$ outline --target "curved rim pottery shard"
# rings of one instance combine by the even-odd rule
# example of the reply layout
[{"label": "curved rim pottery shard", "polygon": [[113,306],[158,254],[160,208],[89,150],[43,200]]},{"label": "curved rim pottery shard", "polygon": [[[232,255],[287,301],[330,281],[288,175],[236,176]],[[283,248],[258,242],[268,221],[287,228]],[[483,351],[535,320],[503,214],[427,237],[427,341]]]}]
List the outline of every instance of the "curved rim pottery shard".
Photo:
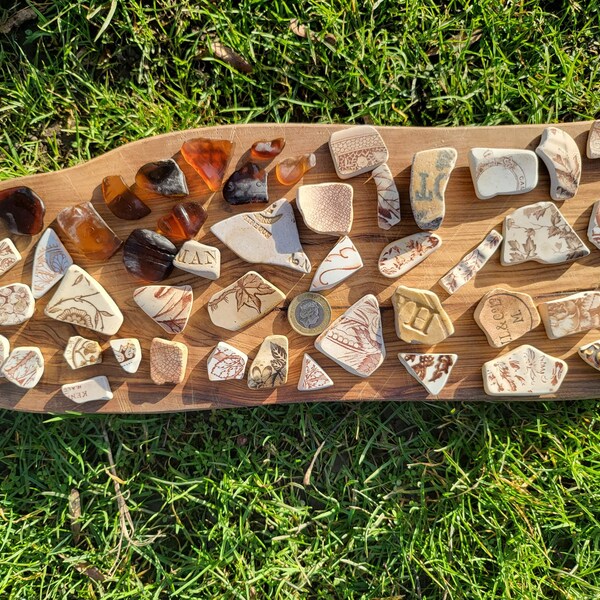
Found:
[{"label": "curved rim pottery shard", "polygon": [[68,269],[73,264],[73,260],[56,233],[52,228],[48,228],[37,243],[34,256],[32,275],[32,291],[34,298],[38,299],[44,295],[57,283],[61,280]]},{"label": "curved rim pottery shard", "polygon": [[21,324],[28,320],[33,316],[35,308],[35,300],[29,287],[25,284],[20,283],[16,283],[0,287],[0,326],[12,326]]},{"label": "curved rim pottery shard", "polygon": [[419,232],[390,243],[381,252],[378,263],[379,272],[384,276],[388,278],[397,278],[411,270],[423,261],[435,251],[440,248],[442,244],[442,240],[440,236],[433,233],[425,232]]},{"label": "curved rim pottery shard", "polygon": [[381,136],[374,127],[367,125],[349,127],[332,133],[329,140],[329,146],[335,169],[339,179],[348,179],[369,172],[388,161],[389,155],[387,148]]},{"label": "curved rim pottery shard", "polygon": [[336,286],[358,271],[363,267],[363,261],[356,247],[348,236],[345,236],[338,241],[319,266],[314,275],[309,292],[316,292],[330,289]]},{"label": "curved rim pottery shard", "polygon": [[288,268],[303,273],[309,273],[311,269],[311,264],[301,245],[293,209],[290,203],[285,199],[280,199],[262,211],[239,214],[219,222],[211,227],[211,232],[242,259],[250,263],[259,263],[275,265]]},{"label": "curved rim pottery shard", "polygon": [[297,191],[296,204],[307,227],[316,233],[335,236],[348,234],[352,228],[353,218],[353,189],[351,185],[343,183],[321,183],[323,184],[306,185],[300,186]]}]

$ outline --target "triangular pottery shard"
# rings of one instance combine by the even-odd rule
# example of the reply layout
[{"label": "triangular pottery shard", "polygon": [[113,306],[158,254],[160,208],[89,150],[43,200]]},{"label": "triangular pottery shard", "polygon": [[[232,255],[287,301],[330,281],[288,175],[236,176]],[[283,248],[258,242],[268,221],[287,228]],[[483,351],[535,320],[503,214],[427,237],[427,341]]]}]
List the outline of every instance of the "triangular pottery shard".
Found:
[{"label": "triangular pottery shard", "polygon": [[389,156],[387,148],[379,133],[374,127],[367,125],[351,127],[334,132],[330,135],[329,145],[336,173],[340,179],[347,179],[371,171],[380,165],[387,163]]},{"label": "triangular pottery shard", "polygon": [[600,328],[600,291],[584,291],[551,301],[540,303],[538,308],[546,329],[547,334],[550,339],[556,339],[577,333]]},{"label": "triangular pottery shard", "polygon": [[430,394],[435,395],[439,394],[446,384],[452,370],[458,359],[457,354],[439,354],[429,353],[425,354],[409,353],[399,353],[398,358],[407,370]]},{"label": "triangular pottery shard", "polygon": [[300,391],[313,391],[327,388],[333,386],[334,384],[332,380],[318,363],[307,353],[305,353],[303,359],[300,377],[297,388]]},{"label": "triangular pottery shard", "polygon": [[134,292],[134,300],[143,311],[168,333],[175,334],[182,332],[186,326],[191,312],[193,301],[192,287],[188,285],[178,286],[154,285],[137,288]]},{"label": "triangular pottery shard", "polygon": [[590,254],[589,250],[554,204],[550,202],[540,202],[519,208],[505,218],[503,229],[504,242],[502,247],[501,260],[502,265],[506,266],[519,264],[530,261],[548,264],[555,264],[577,260]]},{"label": "triangular pottery shard", "polygon": [[215,192],[219,190],[222,184],[226,169],[234,147],[233,143],[227,140],[215,140],[204,138],[197,138],[188,141],[183,144],[181,148],[181,153],[186,162],[192,166],[205,182],[211,191]]},{"label": "triangular pottery shard", "polygon": [[315,342],[316,349],[323,353],[352,374],[362,377],[368,377],[377,370],[385,358],[385,352],[379,303],[374,295],[368,294],[351,306],[320,335]]},{"label": "triangular pottery shard", "polygon": [[53,229],[48,228],[41,237],[36,246],[34,257],[32,277],[32,291],[34,298],[38,299],[51,289],[57,283],[61,280],[67,270],[73,263],[72,258]]},{"label": "triangular pottery shard", "polygon": [[262,211],[239,214],[219,222],[211,227],[211,232],[241,258],[250,263],[261,263],[275,265],[288,268],[303,273],[309,273],[311,269],[311,264],[301,245],[293,209],[290,203],[285,198],[275,202]]},{"label": "triangular pottery shard", "polygon": [[345,236],[339,240],[319,266],[314,275],[310,288],[310,292],[317,292],[333,288],[355,273],[363,267],[363,262],[361,256],[349,237]]}]

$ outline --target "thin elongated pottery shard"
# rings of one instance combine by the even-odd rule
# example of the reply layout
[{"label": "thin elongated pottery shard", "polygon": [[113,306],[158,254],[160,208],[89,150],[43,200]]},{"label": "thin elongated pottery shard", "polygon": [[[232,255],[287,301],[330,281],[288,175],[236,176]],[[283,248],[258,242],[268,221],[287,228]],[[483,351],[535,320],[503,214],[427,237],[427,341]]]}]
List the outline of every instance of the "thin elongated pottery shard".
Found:
[{"label": "thin elongated pottery shard", "polygon": [[147,163],[141,167],[136,174],[135,181],[139,187],[167,197],[180,197],[187,196],[189,192],[185,176],[176,161],[172,159],[158,161]]},{"label": "thin elongated pottery shard", "polygon": [[600,371],[600,339],[593,342],[579,347],[578,352],[579,356],[589,365],[595,369]]},{"label": "thin elongated pottery shard", "polygon": [[109,381],[105,376],[98,376],[89,379],[69,384],[64,384],[61,388],[63,395],[72,401],[78,404],[82,404],[95,401],[107,401],[112,399],[113,397]]},{"label": "thin elongated pottery shard", "polygon": [[184,243],[173,261],[173,265],[182,270],[210,280],[217,280],[220,276],[221,255],[219,249],[215,247],[203,244],[194,240],[191,240]]},{"label": "thin elongated pottery shard", "polygon": [[377,130],[373,126],[366,125],[351,127],[332,133],[329,140],[329,146],[335,169],[339,179],[348,179],[370,171],[388,161],[389,155],[386,145]]},{"label": "thin elongated pottery shard", "polygon": [[306,185],[300,186],[297,192],[296,204],[308,228],[317,233],[328,235],[345,235],[349,233],[352,227],[353,219],[353,189],[351,185],[342,183],[321,183],[323,184]]},{"label": "thin elongated pottery shard", "polygon": [[157,385],[172,384],[180,384],[184,381],[187,365],[188,353],[188,349],[186,345],[180,342],[166,340],[159,338],[154,338],[151,343],[150,356],[150,373],[152,381]]},{"label": "thin elongated pottery shard", "polygon": [[388,278],[397,278],[411,270],[423,261],[434,252],[442,246],[442,240],[437,234],[426,232],[420,232],[392,242],[383,249],[380,255],[378,263],[378,267],[381,274]]},{"label": "thin elongated pottery shard", "polygon": [[248,370],[248,387],[251,389],[269,389],[281,386],[287,382],[288,370],[288,340],[286,336],[280,335],[270,335],[265,338],[261,345],[257,354]]},{"label": "thin elongated pottery shard", "polygon": [[4,275],[7,272],[21,260],[21,255],[10,238],[6,238],[0,241],[0,276]]},{"label": "thin elongated pottery shard", "polygon": [[501,254],[501,264],[505,266],[520,264],[529,261],[533,261],[546,264],[555,264],[577,260],[590,254],[590,251],[553,203],[549,202],[541,202],[519,208],[505,218],[503,228],[504,243]]},{"label": "thin elongated pottery shard", "polygon": [[102,350],[98,342],[87,339],[81,336],[72,336],[69,339],[63,355],[67,363],[73,370],[97,364],[102,363]]},{"label": "thin elongated pottery shard", "polygon": [[497,358],[484,363],[482,370],[484,389],[486,394],[496,396],[536,396],[554,393],[558,391],[568,371],[568,367],[566,362],[543,352],[531,345],[523,345]]},{"label": "thin elongated pottery shard", "polygon": [[110,340],[110,346],[119,365],[124,371],[131,374],[136,373],[140,365],[142,357],[142,352],[139,340],[135,338],[122,338]]},{"label": "thin elongated pottery shard", "polygon": [[457,354],[439,354],[429,353],[425,354],[407,353],[399,353],[398,358],[410,375],[414,377],[431,395],[438,395],[446,385],[452,370],[458,359]]},{"label": "thin elongated pottery shard", "polygon": [[600,328],[600,291],[584,291],[567,296],[563,298],[541,303],[538,306],[549,339],[556,339],[593,329]]},{"label": "thin elongated pottery shard", "polygon": [[600,119],[593,122],[588,135],[587,144],[586,150],[587,158],[591,159],[595,159],[600,158]]},{"label": "thin elongated pottery shard", "polygon": [[12,326],[21,324],[28,320],[33,316],[35,308],[35,301],[30,288],[26,285],[21,283],[16,283],[0,287],[0,326]]},{"label": "thin elongated pottery shard", "polygon": [[476,195],[480,199],[487,199],[500,195],[511,195],[525,193],[531,191],[538,185],[538,159],[535,153],[529,150],[493,148],[472,148],[468,154],[469,165]]},{"label": "thin elongated pottery shard", "polygon": [[401,221],[401,214],[400,197],[391,172],[387,164],[383,164],[372,170],[372,175],[376,185],[378,198],[377,211],[379,229],[387,230]]},{"label": "thin elongated pottery shard", "polygon": [[422,230],[435,230],[439,228],[443,221],[445,214],[445,192],[449,178],[455,166],[457,158],[457,150],[451,147],[418,151],[413,158],[409,192],[412,211],[417,225]]},{"label": "thin elongated pottery shard", "polygon": [[288,268],[303,273],[309,273],[311,269],[311,264],[301,245],[293,209],[290,203],[285,199],[280,199],[262,211],[239,214],[219,222],[211,227],[211,232],[241,258],[249,263],[261,263],[275,265]]},{"label": "thin elongated pottery shard", "polygon": [[285,299],[285,294],[255,271],[250,271],[229,286],[213,295],[207,305],[210,319],[214,325],[233,331],[236,331],[262,318],[272,310]]},{"label": "thin elongated pottery shard", "polygon": [[41,198],[30,188],[23,186],[21,187],[13,187],[0,191],[0,219],[4,221],[11,232],[20,235],[35,235],[41,232],[44,226],[45,206]]},{"label": "thin elongated pottery shard", "polygon": [[2,366],[1,373],[7,380],[21,388],[28,389],[34,388],[39,382],[44,372],[44,358],[39,348],[31,346],[32,347],[20,347],[14,348]]},{"label": "thin elongated pottery shard", "polygon": [[3,377],[1,369],[6,360],[10,354],[10,343],[8,339],[4,336],[0,335],[0,377]]},{"label": "thin elongated pottery shard", "polygon": [[473,278],[484,266],[498,249],[503,239],[501,234],[494,230],[492,230],[477,247],[462,258],[460,262],[443,277],[439,281],[440,285],[450,294],[454,293]]},{"label": "thin elongated pottery shard", "polygon": [[68,269],[73,264],[73,260],[56,233],[52,228],[48,228],[37,243],[34,256],[32,275],[32,291],[34,298],[38,299],[44,295],[57,283],[61,280]]},{"label": "thin elongated pottery shard", "polygon": [[244,378],[248,357],[247,355],[236,348],[225,342],[220,341],[208,357],[207,363],[208,377],[210,381],[240,380]]},{"label": "thin elongated pottery shard", "polygon": [[227,140],[216,140],[205,138],[198,138],[187,141],[181,146],[181,154],[186,161],[203,179],[211,191],[215,192],[219,190],[223,181],[227,166],[234,147],[233,143]]},{"label": "thin elongated pottery shard", "polygon": [[315,348],[352,374],[362,377],[368,377],[377,370],[384,360],[386,355],[382,329],[381,315],[377,298],[371,294],[367,294],[351,306],[322,333],[315,341]]},{"label": "thin elongated pottery shard", "polygon": [[334,382],[332,380],[318,363],[307,353],[304,353],[300,377],[297,388],[300,391],[313,391],[327,388],[333,386]]},{"label": "thin elongated pottery shard", "polygon": [[67,271],[53,296],[45,308],[45,315],[56,320],[69,323],[87,328],[105,335],[113,335],[117,333],[125,318],[114,301],[102,286],[90,275],[77,265],[72,265]]},{"label": "thin elongated pottery shard", "polygon": [[181,333],[187,325],[193,304],[193,294],[191,286],[187,285],[179,286],[154,285],[137,288],[134,292],[133,297],[137,305],[151,318],[168,333],[173,334]]},{"label": "thin elongated pottery shard", "polygon": [[361,269],[363,266],[363,261],[358,251],[349,237],[343,236],[336,244],[325,258],[316,271],[310,286],[310,292],[317,292],[333,288]]},{"label": "thin elongated pottery shard", "polygon": [[536,152],[546,165],[550,176],[550,197],[554,200],[561,201],[573,198],[576,194],[579,186],[581,175],[581,156],[577,144],[571,136],[563,130],[555,127],[547,127],[543,132],[540,144],[536,147]]},{"label": "thin elongated pottery shard", "polygon": [[600,200],[594,203],[591,213],[588,227],[587,234],[589,241],[595,246],[600,249]]}]

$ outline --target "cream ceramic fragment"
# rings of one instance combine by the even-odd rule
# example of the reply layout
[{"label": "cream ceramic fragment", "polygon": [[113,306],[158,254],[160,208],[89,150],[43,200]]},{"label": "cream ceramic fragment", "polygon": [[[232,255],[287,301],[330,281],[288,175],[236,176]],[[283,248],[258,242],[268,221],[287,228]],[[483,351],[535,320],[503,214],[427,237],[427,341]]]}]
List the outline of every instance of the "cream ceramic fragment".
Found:
[{"label": "cream ceramic fragment", "polygon": [[10,238],[6,238],[0,241],[0,276],[4,275],[7,272],[21,260],[21,255]]},{"label": "cream ceramic fragment", "polygon": [[32,291],[34,298],[38,299],[51,289],[54,285],[60,281],[69,267],[73,264],[73,260],[56,233],[52,228],[47,228],[36,245],[33,264],[32,279]]},{"label": "cream ceramic fragment", "polygon": [[378,132],[374,127],[367,125],[355,126],[332,133],[329,142],[329,146],[336,173],[340,179],[347,179],[371,171],[375,168],[387,162],[389,157],[388,151],[383,140]]},{"label": "cream ceramic fragment", "polygon": [[134,292],[133,297],[138,306],[161,327],[167,332],[171,334],[181,333],[186,327],[191,312],[193,301],[193,294],[191,286],[187,285],[179,286],[157,285],[138,287]]},{"label": "cream ceramic fragment", "polygon": [[597,120],[592,123],[592,125],[588,135],[587,144],[587,158],[591,159],[595,159],[600,158],[600,120]]},{"label": "cream ceramic fragment", "polygon": [[159,338],[154,338],[151,343],[150,356],[150,373],[152,381],[157,385],[170,384],[179,384],[183,382],[185,375],[187,365],[188,349],[186,345],[182,343],[174,341],[170,341]]},{"label": "cream ceramic fragment", "polygon": [[11,326],[18,325],[28,320],[34,315],[35,303],[31,290],[27,285],[20,283],[16,283],[0,287],[0,326]]},{"label": "cream ceramic fragment", "polygon": [[258,352],[249,369],[248,374],[248,387],[251,389],[269,389],[284,385],[287,381],[288,371],[288,338],[282,335],[270,335],[265,338],[260,347]]},{"label": "cream ceramic fragment", "polygon": [[377,212],[378,216],[378,227],[386,231],[401,221],[401,214],[400,197],[391,172],[387,164],[383,164],[372,170],[372,176],[375,182],[377,188],[378,204]]},{"label": "cream ceramic fragment", "polygon": [[285,199],[280,199],[262,211],[239,214],[219,222],[211,227],[211,232],[241,258],[247,262],[269,264],[288,268],[303,273],[309,273],[311,269],[311,264],[301,245],[293,209],[290,203]]},{"label": "cream ceramic fragment", "polygon": [[569,224],[554,204],[550,202],[540,202],[519,208],[505,218],[503,229],[504,242],[501,254],[501,264],[505,266],[520,264],[527,261],[532,261],[548,264],[555,264],[577,260],[582,257],[589,255],[590,251]]},{"label": "cream ceramic fragment", "polygon": [[104,401],[111,400],[113,396],[108,379],[104,376],[98,376],[89,379],[69,384],[64,384],[61,388],[63,395],[73,402],[80,404],[96,401]]},{"label": "cream ceramic fragment", "polygon": [[554,339],[593,329],[600,328],[600,291],[584,291],[567,296],[563,298],[542,303],[538,306],[548,337]]},{"label": "cream ceramic fragment", "polygon": [[8,381],[24,389],[30,389],[35,387],[42,377],[44,370],[44,358],[39,348],[33,347],[20,347],[14,348],[2,366],[1,373]]},{"label": "cream ceramic fragment", "polygon": [[452,370],[458,359],[457,354],[437,354],[429,353],[425,354],[407,353],[399,353],[398,358],[410,375],[412,375],[431,395],[438,395],[445,386]]},{"label": "cream ceramic fragment", "polygon": [[587,233],[589,241],[595,246],[600,249],[600,200],[595,202],[592,209],[589,222]]},{"label": "cream ceramic fragment", "polygon": [[110,345],[113,351],[115,357],[118,363],[124,371],[131,374],[136,373],[140,365],[142,357],[142,352],[139,340],[135,338],[122,338],[110,340]]},{"label": "cream ceramic fragment", "polygon": [[47,305],[45,311],[45,315],[56,320],[88,328],[106,335],[115,335],[124,321],[123,315],[114,301],[101,285],[88,273],[75,264],[68,269],[53,296]]},{"label": "cream ceramic fragment", "polygon": [[389,278],[396,278],[406,273],[419,264],[434,252],[441,247],[442,241],[440,237],[434,233],[424,232],[419,232],[392,242],[385,247],[382,251],[379,258],[378,265],[379,270],[382,275]]},{"label": "cream ceramic fragment", "polygon": [[102,350],[98,342],[87,339],[81,336],[72,336],[69,339],[63,355],[68,364],[73,370],[92,365],[102,363]]},{"label": "cream ceramic fragment", "polygon": [[333,288],[355,273],[363,267],[363,262],[361,256],[349,237],[343,236],[336,244],[325,258],[316,271],[310,286],[310,292],[317,292]]},{"label": "cream ceramic fragment", "polygon": [[8,339],[4,336],[0,335],[0,377],[3,377],[1,370],[4,363],[10,354],[10,343]]},{"label": "cream ceramic fragment", "polygon": [[315,348],[321,352],[352,374],[362,377],[368,377],[377,370],[386,357],[379,304],[376,297],[371,294],[367,294],[351,306],[322,333],[315,341]]},{"label": "cream ceramic fragment", "polygon": [[536,396],[555,393],[560,387],[568,371],[567,363],[562,360],[549,355],[530,345],[523,345],[497,358],[484,363],[482,370],[484,389],[486,394],[496,396]]},{"label": "cream ceramic fragment", "polygon": [[332,386],[335,384],[319,364],[307,353],[304,353],[300,377],[297,388],[300,391],[313,391],[327,388]]},{"label": "cream ceramic fragment", "polygon": [[536,147],[536,152],[544,162],[550,175],[550,197],[554,200],[562,201],[572,198],[576,195],[579,186],[581,174],[581,157],[579,149],[573,138],[563,130],[555,127],[547,127],[543,132],[540,144]]},{"label": "cream ceramic fragment", "polygon": [[296,203],[307,227],[316,233],[327,235],[345,235],[349,233],[352,227],[353,219],[353,189],[351,185],[343,183],[321,183],[323,184],[305,185],[298,187]]},{"label": "cream ceramic fragment", "polygon": [[593,342],[583,346],[579,347],[578,352],[579,356],[589,365],[596,369],[596,370],[600,370],[600,339]]},{"label": "cream ceramic fragment", "polygon": [[236,348],[225,342],[220,341],[210,354],[207,363],[208,377],[210,381],[215,381],[236,380],[243,379],[245,373],[248,356]]},{"label": "cream ceramic fragment", "polygon": [[203,244],[194,240],[189,240],[184,243],[173,261],[174,266],[184,271],[212,280],[217,280],[220,276],[220,267],[221,259],[220,250],[215,247]]}]

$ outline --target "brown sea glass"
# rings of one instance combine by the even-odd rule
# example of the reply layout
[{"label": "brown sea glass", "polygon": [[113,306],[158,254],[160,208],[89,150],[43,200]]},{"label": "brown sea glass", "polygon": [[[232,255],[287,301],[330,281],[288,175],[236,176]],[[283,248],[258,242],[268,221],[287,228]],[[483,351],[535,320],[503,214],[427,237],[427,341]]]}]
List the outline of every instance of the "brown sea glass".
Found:
[{"label": "brown sea glass", "polygon": [[120,248],[122,241],[110,228],[94,208],[91,202],[87,202],[65,208],[59,212],[56,218],[57,224],[64,234],[80,252],[88,258],[95,260],[104,260],[110,257]]},{"label": "brown sea glass", "polygon": [[250,157],[255,160],[269,160],[280,154],[284,148],[286,143],[284,138],[279,138],[272,140],[268,140],[258,141],[253,144],[250,150]]},{"label": "brown sea glass", "polygon": [[223,195],[225,199],[229,204],[236,205],[250,203],[268,202],[267,177],[266,171],[254,163],[248,162],[230,176],[223,187]]},{"label": "brown sea glass", "polygon": [[207,218],[207,212],[200,203],[192,202],[183,202],[175,205],[169,214],[159,219],[157,225],[158,232],[175,244],[183,242],[194,238]]},{"label": "brown sea glass", "polygon": [[0,218],[5,221],[10,231],[15,234],[26,235],[35,235],[41,232],[44,225],[45,207],[44,203],[41,199],[34,191],[27,187],[13,187],[0,191]]},{"label": "brown sea glass", "polygon": [[168,159],[155,162],[151,162],[144,165],[138,170],[135,179],[136,184],[140,187],[151,191],[166,197],[182,197],[188,195],[189,191],[184,173],[174,159]]},{"label": "brown sea glass", "polygon": [[304,155],[285,159],[279,163],[277,165],[275,169],[276,179],[283,185],[290,186],[296,183],[311,169],[316,165],[316,156],[311,153]]},{"label": "brown sea glass", "polygon": [[146,229],[134,229],[124,244],[123,262],[127,271],[134,276],[149,282],[159,282],[167,278],[173,270],[173,260],[177,253],[177,249],[168,239],[156,232]]},{"label": "brown sea glass", "polygon": [[108,207],[114,215],[121,219],[128,220],[138,220],[150,214],[151,210],[146,204],[135,195],[125,183],[121,176],[108,176],[103,179],[102,184],[102,192],[104,200]]},{"label": "brown sea glass", "polygon": [[233,150],[233,143],[227,140],[215,140],[204,138],[198,138],[187,141],[181,146],[181,153],[187,163],[189,163],[203,179],[211,191],[218,191],[221,186],[229,160]]}]

